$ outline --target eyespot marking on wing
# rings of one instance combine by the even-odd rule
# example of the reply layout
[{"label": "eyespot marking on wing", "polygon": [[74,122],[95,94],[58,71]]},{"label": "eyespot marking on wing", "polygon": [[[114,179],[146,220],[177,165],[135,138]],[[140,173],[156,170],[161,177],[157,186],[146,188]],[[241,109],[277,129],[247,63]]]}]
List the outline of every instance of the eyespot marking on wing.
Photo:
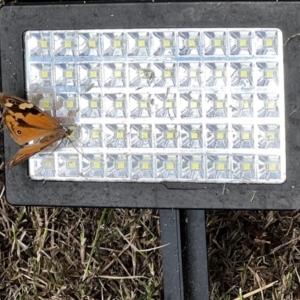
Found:
[{"label": "eyespot marking on wing", "polygon": [[4,106],[7,107],[13,107],[11,106],[15,105],[15,101],[12,99],[10,99],[6,102],[5,102]]}]

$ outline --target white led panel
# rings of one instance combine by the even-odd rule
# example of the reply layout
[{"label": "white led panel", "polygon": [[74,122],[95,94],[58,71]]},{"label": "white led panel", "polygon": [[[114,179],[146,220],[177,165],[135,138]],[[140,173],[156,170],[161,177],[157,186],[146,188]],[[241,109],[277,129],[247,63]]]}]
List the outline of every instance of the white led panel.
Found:
[{"label": "white led panel", "polygon": [[25,46],[26,85],[29,99],[73,130],[73,134],[56,148],[41,152],[30,159],[30,178],[40,180],[56,180],[154,182],[168,181],[222,183],[283,183],[286,178],[284,89],[283,72],[282,34],[279,29],[244,28],[238,29],[182,29],[171,29],[44,31],[27,31],[24,38]]}]

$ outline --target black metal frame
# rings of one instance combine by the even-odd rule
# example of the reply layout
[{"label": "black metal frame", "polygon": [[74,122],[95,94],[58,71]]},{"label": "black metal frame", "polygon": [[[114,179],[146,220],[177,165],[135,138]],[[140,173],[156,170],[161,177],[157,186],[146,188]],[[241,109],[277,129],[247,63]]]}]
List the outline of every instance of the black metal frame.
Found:
[{"label": "black metal frame", "polygon": [[[298,174],[300,139],[297,135],[300,122],[298,103],[300,93],[299,76],[300,54],[297,40],[289,43],[284,49],[285,59],[285,70],[287,145],[287,180],[283,185],[227,184],[225,190],[223,185],[208,184],[166,183],[161,184],[61,182],[33,182],[28,179],[26,163],[6,171],[6,195],[9,202],[16,205],[87,206],[100,207],[140,207],[212,209],[216,208],[247,209],[296,209],[300,208]],[[260,2],[242,3],[183,3],[148,3],[86,5],[79,4],[71,5],[15,6],[3,7],[0,12],[0,26],[3,91],[24,97],[24,76],[22,35],[25,30],[34,29],[66,29],[127,28],[187,27],[275,27],[283,30],[284,40],[300,31],[299,18],[300,4],[295,2],[273,3]],[[205,230],[205,212],[200,210],[161,210],[160,214],[162,233],[162,244],[168,244],[163,250],[163,259],[165,294],[165,299],[209,299]],[[18,149],[6,132],[5,145],[6,160]]]},{"label": "black metal frame", "polygon": [[[27,163],[6,171],[6,195],[9,202],[16,205],[41,205],[121,207],[194,208],[201,209],[227,208],[248,209],[296,209],[300,208],[298,175],[300,136],[298,138],[299,112],[290,115],[298,106],[300,87],[298,83],[300,55],[298,49],[298,40],[291,40],[284,49],[285,56],[286,123],[287,133],[287,181],[282,185],[234,184],[226,184],[226,190],[222,184],[158,183],[111,183],[30,181],[27,177]],[[240,3],[186,3],[168,3],[90,4],[25,6],[6,6],[0,10],[0,23],[3,87],[4,91],[19,96],[24,96],[24,76],[22,35],[25,30],[34,29],[64,29],[126,28],[189,27],[207,28],[226,27],[276,27],[281,29],[285,39],[300,31],[298,13],[300,4],[295,2],[273,3],[260,2]],[[18,147],[5,132],[5,145],[6,161],[16,152]]]}]

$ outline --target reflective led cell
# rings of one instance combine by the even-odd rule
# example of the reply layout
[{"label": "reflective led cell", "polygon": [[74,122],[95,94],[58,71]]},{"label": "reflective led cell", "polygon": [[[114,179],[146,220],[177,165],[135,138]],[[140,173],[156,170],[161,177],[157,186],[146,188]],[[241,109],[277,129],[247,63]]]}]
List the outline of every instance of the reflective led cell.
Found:
[{"label": "reflective led cell", "polygon": [[229,111],[231,112],[231,116],[235,118],[242,118],[240,117],[247,118],[251,118],[254,116],[253,105],[253,94],[247,93],[242,93],[238,94],[231,94],[231,104],[229,107]]},{"label": "reflective led cell", "polygon": [[129,174],[128,156],[124,154],[118,155],[113,154],[115,155],[108,155],[107,158],[107,176],[111,178],[128,178]]},{"label": "reflective led cell", "polygon": [[78,33],[78,55],[81,56],[97,56],[101,55],[100,40],[100,34],[97,32],[92,32],[90,33],[88,32]]},{"label": "reflective led cell", "polygon": [[179,32],[178,35],[178,39],[179,55],[186,56],[193,56],[200,55],[201,51],[201,44],[200,37],[202,33],[199,31],[194,31],[187,32],[189,31],[185,32]]},{"label": "reflective led cell", "polygon": [[239,30],[237,31],[230,31],[229,39],[230,47],[230,55],[244,55],[242,56],[252,55],[253,51],[253,38],[254,34],[252,31],[248,30]]},{"label": "reflective led cell", "polygon": [[195,180],[203,180],[205,177],[205,170],[204,165],[203,156],[199,155],[186,155],[182,156],[182,172],[181,176],[184,178]]},{"label": "reflective led cell", "polygon": [[50,32],[48,31],[42,32],[44,31],[38,31],[40,32],[32,33],[33,34],[27,36],[26,38],[26,42],[28,46],[29,56],[36,56],[41,57],[48,56],[52,55],[52,50],[50,38]]},{"label": "reflective led cell", "polygon": [[132,155],[132,160],[131,177],[136,179],[141,178],[154,178],[154,173],[153,156],[151,155],[134,155],[133,157]]},{"label": "reflective led cell", "polygon": [[227,45],[226,37],[227,33],[224,31],[220,31],[214,30],[216,31],[205,31],[204,34],[204,41],[205,53],[203,54],[210,56],[216,55],[217,56],[226,54],[228,48]]},{"label": "reflective led cell", "polygon": [[113,181],[140,182],[163,182],[168,181],[210,183],[264,183],[278,184],[284,182],[286,175],[284,89],[283,71],[282,32],[277,28],[198,28],[182,29],[161,29],[59,30],[27,31],[24,35],[27,98],[72,131],[69,138],[57,143],[51,148],[42,151],[29,160],[29,176],[35,180]]},{"label": "reflective led cell", "polygon": [[152,48],[153,54],[154,56],[167,57],[175,55],[175,52],[177,44],[175,38],[175,32],[170,30],[170,31],[163,32],[157,31],[152,32]]},{"label": "reflective led cell", "polygon": [[138,32],[129,32],[128,35],[128,55],[131,56],[146,56],[146,57],[150,55],[150,33],[146,31],[145,32],[141,32],[137,31]]},{"label": "reflective led cell", "polygon": [[79,100],[81,104],[80,111],[82,119],[83,118],[94,118],[101,117],[101,113],[102,109],[101,104],[102,106],[101,98],[102,100],[102,95],[97,93],[92,93],[94,94],[88,93],[84,93],[79,95]]},{"label": "reflective led cell", "polygon": [[57,56],[73,56],[77,54],[77,51],[76,38],[75,32],[56,32],[58,33],[54,33],[53,37],[54,43],[54,55]]},{"label": "reflective led cell", "polygon": [[103,32],[102,36],[103,42],[103,55],[108,57],[123,56],[126,54],[127,47],[126,46],[127,39],[125,38],[125,34],[121,32]]},{"label": "reflective led cell", "polygon": [[202,93],[200,92],[187,92],[189,93],[184,93],[180,94],[179,103],[180,101],[181,109],[181,118],[198,118],[202,117]]},{"label": "reflective led cell", "polygon": [[133,124],[130,129],[131,135],[131,147],[138,148],[151,148],[152,146],[152,129],[151,125],[145,124]]},{"label": "reflective led cell", "polygon": [[52,86],[52,78],[53,74],[51,64],[47,63],[34,63],[29,66],[30,70],[30,76],[31,76],[30,80],[32,84],[32,85],[36,84],[40,86]]},{"label": "reflective led cell", "polygon": [[95,178],[100,178],[104,176],[104,166],[103,155],[94,154],[90,154],[83,157],[83,161],[82,166],[83,164],[82,172],[83,170],[83,175],[88,177]]}]

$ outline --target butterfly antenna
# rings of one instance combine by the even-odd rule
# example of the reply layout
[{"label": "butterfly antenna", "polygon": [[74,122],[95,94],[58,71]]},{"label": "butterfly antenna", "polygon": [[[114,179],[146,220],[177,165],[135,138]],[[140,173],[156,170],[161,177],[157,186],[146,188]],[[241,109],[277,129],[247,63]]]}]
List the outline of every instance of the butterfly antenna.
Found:
[{"label": "butterfly antenna", "polygon": [[65,139],[66,138],[67,138],[70,143],[71,143],[75,150],[87,159],[89,158],[82,152],[80,151],[79,150],[74,144],[72,140],[67,136],[61,140],[57,146],[52,150],[50,154],[54,154],[52,153],[55,152],[60,146]]},{"label": "butterfly antenna", "polygon": [[50,155],[54,153],[56,149],[58,149],[62,143],[64,139],[62,139],[56,147],[51,151]]},{"label": "butterfly antenna", "polygon": [[72,140],[68,137],[66,137],[72,145],[76,150],[77,152],[81,154],[81,155],[87,159],[89,158],[81,151],[79,151],[79,150],[74,144]]}]

